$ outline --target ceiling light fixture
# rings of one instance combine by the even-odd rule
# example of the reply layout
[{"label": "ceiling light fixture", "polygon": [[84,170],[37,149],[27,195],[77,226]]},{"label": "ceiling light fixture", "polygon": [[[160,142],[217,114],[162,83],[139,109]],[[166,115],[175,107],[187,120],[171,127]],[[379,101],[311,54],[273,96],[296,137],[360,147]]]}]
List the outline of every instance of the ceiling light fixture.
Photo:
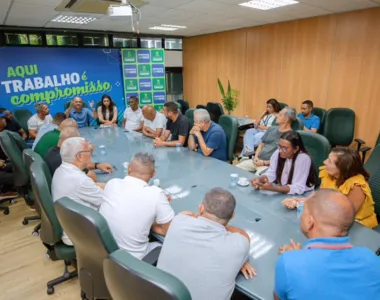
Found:
[{"label": "ceiling light fixture", "polygon": [[167,27],[175,28],[182,29],[186,29],[187,27],[186,26],[174,25],[169,25],[163,24],[160,26]]},{"label": "ceiling light fixture", "polygon": [[94,17],[75,16],[70,16],[60,15],[52,19],[52,22],[68,23],[75,24],[80,24],[84,25],[96,20],[96,18]]},{"label": "ceiling light fixture", "polygon": [[239,5],[262,10],[267,10],[276,8],[280,7],[299,3],[299,1],[291,0],[253,0],[248,2],[240,3]]},{"label": "ceiling light fixture", "polygon": [[169,27],[159,26],[156,26],[148,28],[151,30],[155,30],[170,31],[174,31],[179,29],[177,28]]}]

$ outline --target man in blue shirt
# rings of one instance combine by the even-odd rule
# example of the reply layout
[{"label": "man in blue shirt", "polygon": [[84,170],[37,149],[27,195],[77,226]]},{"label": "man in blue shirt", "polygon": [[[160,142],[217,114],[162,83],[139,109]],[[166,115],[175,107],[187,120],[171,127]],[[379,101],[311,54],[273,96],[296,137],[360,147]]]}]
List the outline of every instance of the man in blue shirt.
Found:
[{"label": "man in blue shirt", "polygon": [[319,129],[320,125],[320,118],[312,113],[313,107],[313,103],[311,100],[307,100],[302,103],[301,108],[301,113],[298,114],[298,117],[303,121],[304,125],[304,129],[305,131],[317,133]]},{"label": "man in blue shirt", "polygon": [[91,109],[85,108],[83,106],[83,101],[81,97],[78,96],[74,98],[74,99],[70,104],[69,108],[65,111],[66,116],[69,118],[69,117],[73,119],[77,122],[79,128],[85,127],[89,126],[91,117],[92,118],[97,118],[97,114],[94,108],[94,100],[89,103]]},{"label": "man in blue shirt", "polygon": [[194,127],[191,129],[188,144],[190,150],[196,150],[201,153],[205,156],[210,156],[223,161],[227,161],[227,142],[226,135],[222,127],[211,120],[208,111],[204,109],[196,109],[194,112]]},{"label": "man in blue shirt", "polygon": [[331,299],[338,300],[379,299],[380,291],[380,259],[369,249],[362,247],[354,247],[349,240],[349,231],[355,220],[355,208],[352,202],[344,195],[338,191],[329,189],[321,189],[305,201],[300,224],[301,230],[308,239],[303,248],[297,243],[291,241],[291,244],[280,248],[281,255],[277,261],[275,273],[275,288],[274,293],[275,299],[310,300]]}]

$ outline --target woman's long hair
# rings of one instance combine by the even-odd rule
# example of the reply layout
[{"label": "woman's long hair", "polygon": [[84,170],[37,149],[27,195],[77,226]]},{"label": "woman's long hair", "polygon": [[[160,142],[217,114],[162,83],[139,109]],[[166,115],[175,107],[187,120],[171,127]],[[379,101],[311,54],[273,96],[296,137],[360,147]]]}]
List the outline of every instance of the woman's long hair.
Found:
[{"label": "woman's long hair", "polygon": [[[292,181],[294,173],[294,166],[298,156],[301,152],[309,155],[304,145],[300,135],[295,131],[287,131],[281,135],[280,139],[283,139],[289,141],[294,149],[298,146],[299,148],[292,158],[292,163],[288,178],[287,185],[292,184]],[[278,157],[278,162],[276,172],[276,179],[274,183],[281,184],[281,180],[282,174],[285,164],[286,159],[281,157],[279,152]],[[317,184],[317,176],[315,167],[312,161],[311,162],[309,173],[306,184],[309,188]]]},{"label": "woman's long hair", "polygon": [[114,110],[114,102],[113,102],[111,97],[110,96],[105,94],[105,95],[102,96],[101,103],[101,109],[104,121],[105,119],[106,121],[106,116],[107,108],[104,104],[103,100],[106,98],[110,100],[110,104],[108,110],[109,108],[109,120],[110,122],[113,118]]},{"label": "woman's long hair", "polygon": [[270,99],[265,103],[270,104],[271,104],[274,110],[274,113],[278,113],[281,109],[279,104],[277,100],[273,98]]},{"label": "woman's long hair", "polygon": [[335,163],[336,167],[339,169],[340,175],[336,182],[337,187],[339,187],[347,180],[352,177],[360,174],[364,177],[367,182],[369,178],[369,173],[365,170],[358,152],[354,150],[346,148],[335,148],[330,151],[336,154],[337,159]]}]

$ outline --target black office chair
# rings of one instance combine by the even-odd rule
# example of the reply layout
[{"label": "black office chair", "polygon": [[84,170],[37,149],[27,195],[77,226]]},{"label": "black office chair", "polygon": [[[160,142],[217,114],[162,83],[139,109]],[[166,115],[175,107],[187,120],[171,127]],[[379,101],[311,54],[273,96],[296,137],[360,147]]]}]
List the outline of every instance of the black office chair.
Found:
[{"label": "black office chair", "polygon": [[220,122],[219,121],[220,116],[224,115],[224,111],[222,106],[220,103],[216,102],[208,102],[206,108],[210,115],[211,120],[215,122],[216,123]]},{"label": "black office chair", "polygon": [[293,130],[303,130],[304,126],[303,122],[300,118],[296,117],[296,118],[293,122],[292,120],[291,126]]},{"label": "black office chair", "polygon": [[338,145],[341,146],[348,146],[352,143],[354,135],[355,121],[355,115],[354,111],[348,108],[333,108],[328,110],[325,117],[323,129],[323,135],[329,140],[330,144],[334,147]]},{"label": "black office chair", "polygon": [[196,109],[206,109],[207,111],[207,106],[199,104],[199,105],[196,106]]},{"label": "black office chair", "polygon": [[280,102],[278,102],[281,110],[286,107],[288,106],[288,104]]},{"label": "black office chair", "polygon": [[[13,172],[14,176],[14,185],[19,193],[24,199],[26,204],[30,207],[34,207],[34,196],[31,189],[30,183],[29,172],[23,160],[22,153],[23,149],[21,150],[13,137],[12,132],[4,131],[0,133],[0,143],[2,148],[4,152],[12,163]],[[32,220],[39,220],[41,216],[37,215],[35,216],[31,216],[25,217],[21,224],[26,225]],[[40,225],[38,225],[34,228],[33,235],[38,235],[38,232]],[[36,211],[38,208],[36,205]]]},{"label": "black office chair", "polygon": [[326,110],[322,108],[314,107],[313,110],[313,114],[319,117],[320,121],[320,126],[318,130],[318,133],[323,134],[323,127],[325,119],[326,114]]},{"label": "black office chair", "polygon": [[191,300],[191,296],[189,291],[185,285],[180,280],[168,273],[135,258],[127,252],[122,250],[119,250],[112,253],[104,262],[104,269],[106,282],[113,300],[138,300],[142,299],[173,300]]},{"label": "black office chair", "polygon": [[181,106],[181,112],[184,116],[186,113],[186,112],[189,108],[189,104],[187,100],[179,99],[178,101],[177,99],[177,104],[178,102]]}]

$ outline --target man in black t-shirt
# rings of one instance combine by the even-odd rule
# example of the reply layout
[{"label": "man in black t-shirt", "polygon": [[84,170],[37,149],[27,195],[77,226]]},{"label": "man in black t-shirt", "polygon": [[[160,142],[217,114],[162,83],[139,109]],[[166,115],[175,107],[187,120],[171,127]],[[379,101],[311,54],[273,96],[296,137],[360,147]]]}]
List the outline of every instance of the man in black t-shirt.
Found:
[{"label": "man in black t-shirt", "polygon": [[173,102],[168,102],[164,104],[164,115],[168,120],[166,126],[166,130],[164,134],[160,137],[156,137],[153,142],[155,147],[176,147],[178,144],[185,147],[187,146],[187,142],[190,130],[191,130],[191,124],[189,119],[178,111],[178,105]]},{"label": "man in black t-shirt", "polygon": [[9,110],[8,110],[4,108],[0,108],[0,114],[4,114],[5,115],[4,117],[6,121],[6,125],[5,129],[13,132],[17,132],[22,136],[24,140],[27,138],[27,134],[25,132],[21,127],[17,121],[15,120]]}]

